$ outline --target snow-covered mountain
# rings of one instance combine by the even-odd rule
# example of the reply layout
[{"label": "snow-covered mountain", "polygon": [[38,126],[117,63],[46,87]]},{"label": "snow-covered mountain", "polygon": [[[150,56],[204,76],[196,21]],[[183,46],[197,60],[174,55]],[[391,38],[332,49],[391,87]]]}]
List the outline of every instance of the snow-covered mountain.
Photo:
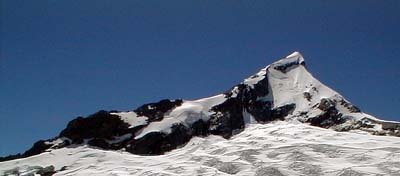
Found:
[{"label": "snow-covered mountain", "polygon": [[304,59],[299,52],[294,53],[267,66],[224,93],[197,100],[162,100],[156,103],[146,104],[132,111],[123,112],[111,111],[100,111],[85,118],[79,117],[71,121],[63,131],[55,138],[36,142],[33,147],[24,153],[0,159],[0,175],[26,174],[57,175],[378,175],[400,175],[400,123],[381,120],[362,112],[342,96],[313,77],[306,67]]}]

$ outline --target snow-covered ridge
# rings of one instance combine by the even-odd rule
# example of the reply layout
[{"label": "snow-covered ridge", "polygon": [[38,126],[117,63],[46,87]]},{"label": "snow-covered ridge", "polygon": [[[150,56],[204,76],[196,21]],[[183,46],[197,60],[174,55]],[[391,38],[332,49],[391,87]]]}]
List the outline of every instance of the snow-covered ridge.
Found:
[{"label": "snow-covered ridge", "polygon": [[0,175],[26,175],[36,173],[44,168],[52,168],[56,172],[53,176],[64,175],[84,176],[91,175],[101,176],[118,175],[176,175],[181,176],[202,175],[206,176],[217,175],[226,176],[230,175],[245,176],[251,175],[262,176],[267,175],[276,176],[319,175],[324,176],[391,175],[396,176],[400,171],[399,161],[400,153],[400,143],[397,137],[366,135],[361,132],[355,133],[342,133],[311,126],[293,121],[278,121],[267,124],[252,124],[247,126],[246,130],[229,140],[213,135],[203,138],[195,137],[186,145],[180,148],[159,156],[147,156],[133,155],[124,151],[108,151],[86,146],[79,146],[59,149],[24,159],[14,160],[0,163]]},{"label": "snow-covered ridge", "polygon": [[54,139],[38,142],[29,150],[20,156],[5,158],[5,160],[36,155],[45,152],[50,152],[70,146],[76,146],[85,145],[108,150],[125,151],[133,154],[146,155],[158,155],[183,146],[194,137],[199,136],[203,137],[215,135],[228,139],[240,134],[246,130],[246,126],[257,124],[269,124],[278,120],[294,122],[298,124],[315,126],[337,131],[344,131],[358,133],[362,132],[377,135],[400,136],[400,123],[381,120],[363,112],[338,93],[317,80],[306,68],[303,56],[298,51],[267,66],[224,93],[210,97],[197,100],[164,100],[154,103],[146,104],[132,111],[120,112],[114,112],[100,111],[86,118],[78,118],[71,121],[65,129]]}]

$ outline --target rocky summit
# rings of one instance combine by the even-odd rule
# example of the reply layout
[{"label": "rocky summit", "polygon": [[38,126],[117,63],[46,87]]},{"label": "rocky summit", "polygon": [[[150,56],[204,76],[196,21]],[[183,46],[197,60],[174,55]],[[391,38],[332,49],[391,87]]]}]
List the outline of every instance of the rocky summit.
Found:
[{"label": "rocky summit", "polygon": [[[32,148],[23,153],[0,158],[0,174],[6,175],[29,174],[51,175],[55,174],[66,175],[149,175],[153,174],[166,175],[286,175],[356,175],[385,173],[391,175],[400,169],[400,164],[388,165],[393,160],[400,160],[400,122],[381,120],[365,113],[336,92],[315,79],[308,70],[303,56],[297,51],[288,56],[274,62],[225,92],[211,97],[195,100],[162,100],[158,102],[146,104],[131,111],[99,111],[87,117],[78,117],[69,122],[59,135],[50,140],[41,140],[35,143]],[[369,138],[357,142],[376,145],[372,143],[379,141],[380,137],[388,152],[393,158],[369,166],[361,165],[353,166],[349,158],[349,167],[339,164],[348,160],[340,157],[351,157],[354,153],[354,159],[361,163],[363,159],[356,157],[371,157],[373,156],[359,154],[356,149],[355,138]],[[85,165],[87,159],[92,161],[95,157],[94,168],[102,166],[108,161],[112,162],[118,158],[122,158],[118,167],[109,168],[108,172],[98,172]],[[161,169],[154,168],[143,161],[159,163]],[[331,166],[321,166],[321,164],[329,165],[329,159],[338,163]],[[366,152],[373,151],[377,148],[359,149]],[[181,162],[182,166],[173,166],[174,161]],[[318,156],[309,154],[309,152],[321,152]],[[324,138],[324,134],[331,137],[331,141]],[[161,155],[156,159],[147,155]],[[160,161],[172,162],[170,166]],[[335,143],[334,140],[345,140]],[[314,141],[308,137],[315,137]]]}]

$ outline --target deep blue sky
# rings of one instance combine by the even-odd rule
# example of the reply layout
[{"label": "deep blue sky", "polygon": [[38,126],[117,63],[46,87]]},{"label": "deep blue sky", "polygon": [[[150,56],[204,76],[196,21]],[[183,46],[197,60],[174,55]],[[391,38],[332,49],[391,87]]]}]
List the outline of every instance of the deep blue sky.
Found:
[{"label": "deep blue sky", "polygon": [[310,71],[321,81],[341,93],[364,111],[384,119],[399,120],[400,94],[400,0],[372,1],[239,1],[163,1],[145,0],[114,1],[106,0],[89,1],[43,0],[39,1],[1,0],[0,105],[0,155],[22,152],[31,146],[34,141],[54,137],[66,126],[67,122],[78,116],[85,116],[102,109],[130,110],[142,104],[157,101],[164,98],[194,99],[209,96],[226,90],[270,63],[297,50],[304,55]]}]

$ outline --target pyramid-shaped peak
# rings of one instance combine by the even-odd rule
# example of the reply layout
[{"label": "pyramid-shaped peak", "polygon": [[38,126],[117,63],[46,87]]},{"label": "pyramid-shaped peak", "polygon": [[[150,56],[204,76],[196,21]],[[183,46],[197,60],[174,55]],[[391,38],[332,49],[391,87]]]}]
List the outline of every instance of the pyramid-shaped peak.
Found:
[{"label": "pyramid-shaped peak", "polygon": [[271,66],[275,69],[279,70],[285,73],[295,67],[301,65],[305,65],[304,59],[300,52],[294,51],[296,52],[294,52],[286,57],[279,60],[271,64]]},{"label": "pyramid-shaped peak", "polygon": [[304,61],[304,59],[301,53],[297,51],[294,52],[286,57],[287,58],[291,58],[295,57],[298,58],[302,58]]}]

